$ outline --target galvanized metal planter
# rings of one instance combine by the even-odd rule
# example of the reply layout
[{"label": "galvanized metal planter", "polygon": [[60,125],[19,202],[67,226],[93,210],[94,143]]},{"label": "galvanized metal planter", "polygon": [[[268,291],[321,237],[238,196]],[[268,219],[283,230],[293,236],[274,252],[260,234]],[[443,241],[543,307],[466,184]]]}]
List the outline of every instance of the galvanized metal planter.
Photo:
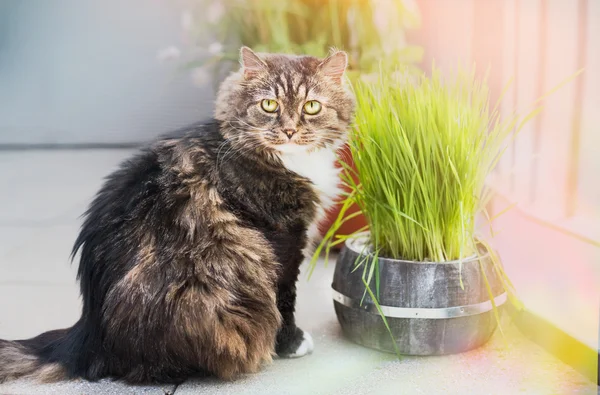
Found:
[{"label": "galvanized metal planter", "polygon": [[[497,325],[482,272],[484,268],[497,306],[503,305],[507,297],[499,277],[492,265],[491,259],[487,255],[480,258],[476,256],[462,260],[462,269],[458,261],[440,263],[430,262],[413,262],[379,257],[380,283],[379,303],[401,353],[411,355],[437,355],[459,353],[479,347],[488,341],[496,329]],[[375,305],[368,294],[363,298],[365,291],[362,269],[354,271],[355,265],[369,237],[363,234],[347,241],[337,260],[332,287],[335,310],[344,334],[353,341],[365,346],[389,352],[394,352],[393,342]],[[464,291],[460,285],[459,269],[462,276]]]}]

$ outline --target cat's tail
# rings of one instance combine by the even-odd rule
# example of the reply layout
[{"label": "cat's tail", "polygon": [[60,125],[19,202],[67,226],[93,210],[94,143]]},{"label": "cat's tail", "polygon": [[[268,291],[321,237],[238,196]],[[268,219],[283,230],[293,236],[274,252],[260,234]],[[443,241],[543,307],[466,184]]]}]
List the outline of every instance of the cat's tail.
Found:
[{"label": "cat's tail", "polygon": [[20,378],[29,378],[43,382],[52,382],[64,380],[68,378],[67,370],[63,366],[60,361],[53,360],[50,356],[53,350],[67,334],[68,329],[57,330],[44,333],[32,339],[16,341],[9,341],[0,339],[0,383]]}]

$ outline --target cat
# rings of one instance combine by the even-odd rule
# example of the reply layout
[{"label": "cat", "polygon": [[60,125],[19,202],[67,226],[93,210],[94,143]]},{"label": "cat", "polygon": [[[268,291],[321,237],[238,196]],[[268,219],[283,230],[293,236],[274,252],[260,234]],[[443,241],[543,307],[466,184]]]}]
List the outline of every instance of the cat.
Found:
[{"label": "cat", "polygon": [[80,253],[78,272],[83,305],[81,318],[71,328],[51,331],[28,340],[12,341],[0,340],[0,382],[25,376],[44,382],[81,378],[93,381],[107,377],[131,383],[179,383],[192,376],[210,375],[229,380],[258,370],[276,354],[282,357],[298,357],[311,353],[314,345],[310,335],[295,325],[296,284],[300,265],[318,237],[318,225],[339,192],[336,152],[343,144],[354,117],[355,100],[345,81],[346,53],[334,50],[327,58],[257,53],[244,46],[240,52],[241,69],[226,78],[217,93],[214,119],[185,128],[155,140],[108,177],[88,209],[71,257]]}]

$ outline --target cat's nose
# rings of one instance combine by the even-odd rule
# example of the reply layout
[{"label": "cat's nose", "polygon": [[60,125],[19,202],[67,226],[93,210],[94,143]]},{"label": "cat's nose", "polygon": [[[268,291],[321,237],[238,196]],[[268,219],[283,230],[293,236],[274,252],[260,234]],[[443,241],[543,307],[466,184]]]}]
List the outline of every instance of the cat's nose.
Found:
[{"label": "cat's nose", "polygon": [[293,129],[285,129],[283,132],[286,134],[290,140],[297,131]]}]

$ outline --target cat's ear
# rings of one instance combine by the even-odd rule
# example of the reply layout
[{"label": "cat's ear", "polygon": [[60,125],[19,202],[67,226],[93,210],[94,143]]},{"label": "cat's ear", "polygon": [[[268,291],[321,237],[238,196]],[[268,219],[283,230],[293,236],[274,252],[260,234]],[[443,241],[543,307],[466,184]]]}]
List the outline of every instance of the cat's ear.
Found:
[{"label": "cat's ear", "polygon": [[242,67],[244,78],[248,79],[253,77],[263,72],[267,71],[268,66],[256,53],[252,51],[249,47],[243,46],[240,51],[240,63]]},{"label": "cat's ear", "polygon": [[334,51],[318,65],[318,69],[321,74],[331,78],[337,83],[341,83],[343,75],[347,67],[348,61],[348,57],[346,53],[342,51]]}]

